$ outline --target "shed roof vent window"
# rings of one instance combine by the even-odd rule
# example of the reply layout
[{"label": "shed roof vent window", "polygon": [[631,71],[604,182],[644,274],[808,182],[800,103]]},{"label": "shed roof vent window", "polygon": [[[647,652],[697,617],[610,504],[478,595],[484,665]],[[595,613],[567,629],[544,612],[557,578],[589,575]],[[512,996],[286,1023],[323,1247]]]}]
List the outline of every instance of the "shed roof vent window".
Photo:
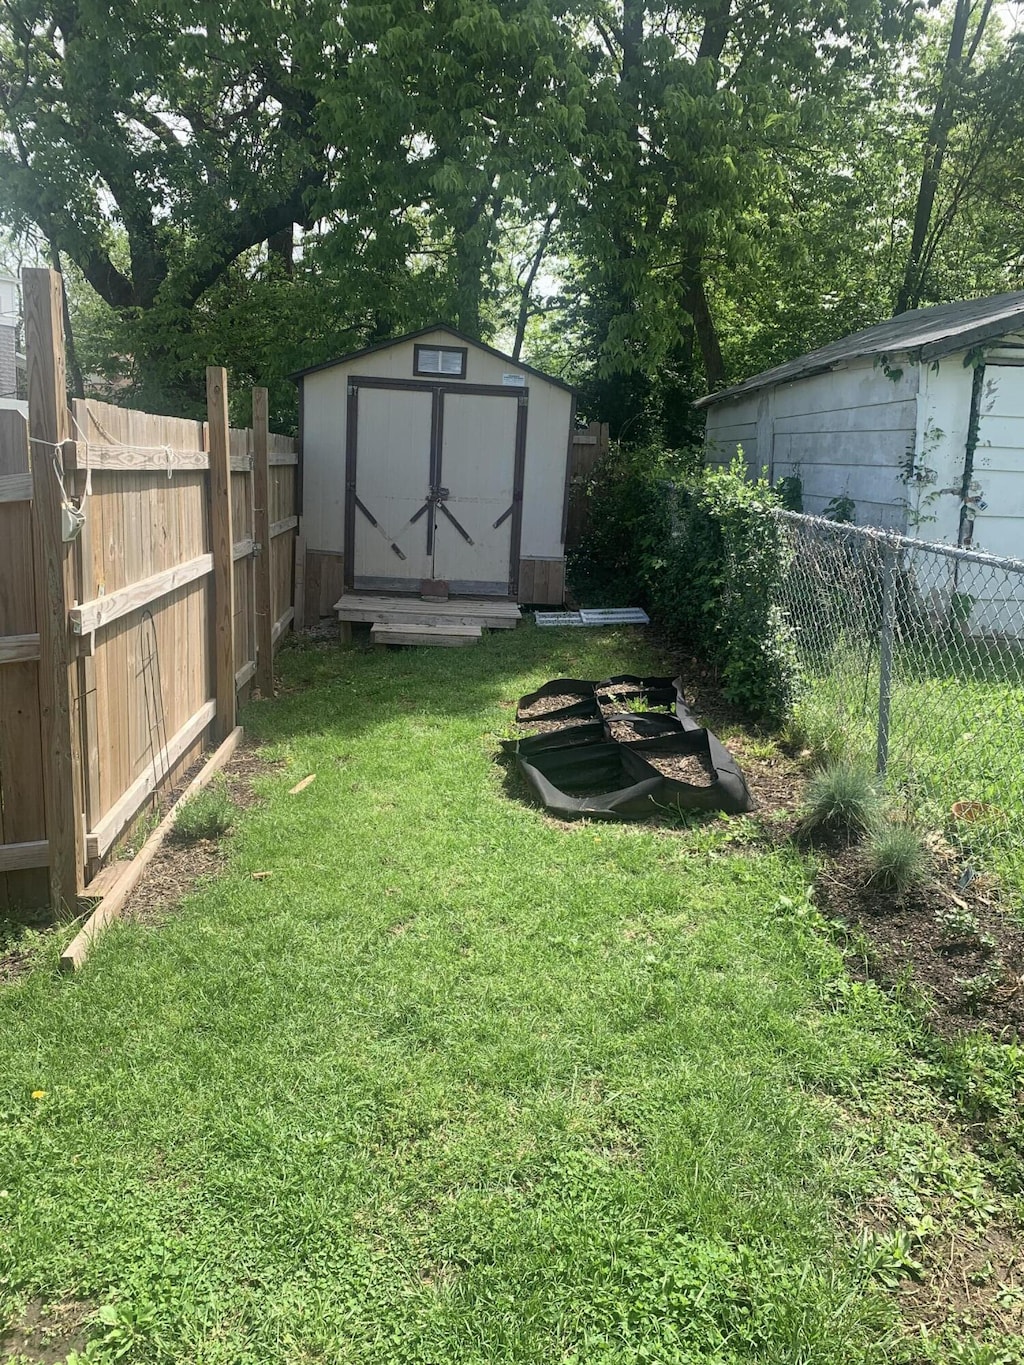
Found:
[{"label": "shed roof vent window", "polygon": [[465,378],[467,352],[466,348],[421,346],[417,344],[414,355],[414,373],[418,375],[438,375]]}]

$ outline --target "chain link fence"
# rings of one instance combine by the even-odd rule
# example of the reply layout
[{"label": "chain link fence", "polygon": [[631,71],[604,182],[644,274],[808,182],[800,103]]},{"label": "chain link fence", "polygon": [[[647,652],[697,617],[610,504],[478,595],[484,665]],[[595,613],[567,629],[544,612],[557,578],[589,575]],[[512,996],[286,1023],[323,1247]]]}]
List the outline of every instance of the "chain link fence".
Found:
[{"label": "chain link fence", "polygon": [[832,756],[852,756],[874,765],[895,798],[931,828],[943,830],[973,868],[995,873],[1018,896],[1024,887],[1024,563],[800,514],[776,511],[791,549],[780,602],[792,630],[800,680],[793,715],[798,730],[816,750]]}]

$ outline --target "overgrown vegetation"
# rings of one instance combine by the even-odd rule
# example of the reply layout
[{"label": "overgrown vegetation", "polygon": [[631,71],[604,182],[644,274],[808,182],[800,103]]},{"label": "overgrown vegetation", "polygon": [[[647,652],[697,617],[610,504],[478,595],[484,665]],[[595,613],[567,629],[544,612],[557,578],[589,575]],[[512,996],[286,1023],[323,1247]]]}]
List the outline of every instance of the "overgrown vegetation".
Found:
[{"label": "overgrown vegetation", "polygon": [[[281,696],[248,707],[244,723],[284,766],[265,780],[265,805],[240,814],[225,876],[198,889],[158,931],[123,922],[106,933],[80,978],[60,978],[51,959],[0,995],[0,1321],[21,1321],[27,1303],[85,1303],[90,1360],[242,1365],[342,1359],[357,1365],[544,1365],[554,1359],[610,1365],[636,1360],[875,1365],[963,1361],[963,1337],[1009,1360],[1021,1341],[992,1314],[965,1330],[954,1307],[922,1331],[900,1324],[896,1285],[940,1285],[947,1244],[981,1247],[1016,1215],[1012,1179],[1020,1057],[997,1044],[946,1052],[929,1042],[908,1002],[848,976],[838,940],[807,892],[812,866],[790,845],[753,858],[733,844],[737,821],[707,820],[672,834],[631,825],[559,825],[506,793],[494,746],[513,726],[508,703],[549,677],[665,671],[641,634],[523,629],[491,636],[453,665],[441,651],[382,652],[309,646],[281,652]],[[991,1115],[992,1148],[977,1156],[960,1139],[950,1115]],[[984,1288],[994,1301],[1013,1269],[993,1254]],[[297,776],[316,772],[317,782],[290,797]]]},{"label": "overgrown vegetation", "polygon": [[832,7],[795,0],[753,6],[466,0],[441,6],[222,3],[210,23],[196,24],[193,3],[107,7],[8,0],[0,32],[0,219],[18,234],[31,233],[28,256],[63,263],[72,287],[72,379],[154,411],[202,412],[204,365],[227,364],[237,385],[269,384],[274,428],[295,417],[289,371],[442,318],[582,384],[582,407],[626,436],[683,440],[694,421],[688,400],[907,308],[1019,287],[1019,93],[1024,46],[1013,33],[1013,7],[954,0]]},{"label": "overgrown vegetation", "polygon": [[590,502],[590,535],[574,556],[572,570],[577,590],[606,604],[627,598],[648,608],[662,631],[689,654],[697,656],[720,672],[724,696],[750,717],[763,721],[780,721],[787,711],[794,684],[795,659],[790,629],[777,605],[778,585],[788,566],[787,540],[766,510],[778,501],[767,482],[749,479],[740,458],[728,469],[702,469],[695,454],[648,447],[618,447],[596,468],[587,490]]}]

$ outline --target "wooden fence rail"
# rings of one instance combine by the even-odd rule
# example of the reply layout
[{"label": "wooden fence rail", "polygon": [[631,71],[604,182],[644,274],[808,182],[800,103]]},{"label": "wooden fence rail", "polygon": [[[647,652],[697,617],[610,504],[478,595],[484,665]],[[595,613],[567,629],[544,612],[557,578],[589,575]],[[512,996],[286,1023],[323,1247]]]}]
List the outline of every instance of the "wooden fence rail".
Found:
[{"label": "wooden fence rail", "polygon": [[[273,689],[273,652],[293,619],[295,543],[298,527],[298,447],[293,439],[268,432],[266,390],[253,390],[253,427],[233,430],[227,422],[227,374],[219,368],[208,370],[209,417],[206,423],[149,414],[89,400],[65,403],[60,277],[46,270],[25,271],[26,333],[30,389],[28,425],[17,412],[0,411],[0,908],[50,904],[55,913],[77,913],[78,899],[124,831],[148,802],[174,785],[209,745],[233,731],[236,705],[256,683],[265,695]],[[85,518],[77,538],[64,540],[65,503],[79,504]]]}]

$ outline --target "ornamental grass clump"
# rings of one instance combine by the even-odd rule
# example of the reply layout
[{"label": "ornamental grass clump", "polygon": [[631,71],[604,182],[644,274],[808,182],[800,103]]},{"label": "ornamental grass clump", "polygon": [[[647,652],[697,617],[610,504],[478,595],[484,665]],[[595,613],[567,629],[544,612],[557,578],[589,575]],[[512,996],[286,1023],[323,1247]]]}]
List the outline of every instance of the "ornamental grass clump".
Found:
[{"label": "ornamental grass clump", "polygon": [[222,781],[212,784],[183,803],[175,815],[174,832],[178,840],[185,843],[192,843],[205,839],[215,839],[226,833],[233,823],[236,811],[229,795],[226,783]]},{"label": "ornamental grass clump", "polygon": [[868,884],[876,887],[903,895],[924,882],[927,870],[927,855],[920,833],[910,825],[889,823],[873,831],[865,851]]},{"label": "ornamental grass clump", "polygon": [[844,839],[849,843],[855,842],[877,826],[882,812],[882,800],[873,774],[860,765],[847,762],[828,763],[812,776],[808,784],[804,811],[800,823],[800,832],[806,837]]}]

